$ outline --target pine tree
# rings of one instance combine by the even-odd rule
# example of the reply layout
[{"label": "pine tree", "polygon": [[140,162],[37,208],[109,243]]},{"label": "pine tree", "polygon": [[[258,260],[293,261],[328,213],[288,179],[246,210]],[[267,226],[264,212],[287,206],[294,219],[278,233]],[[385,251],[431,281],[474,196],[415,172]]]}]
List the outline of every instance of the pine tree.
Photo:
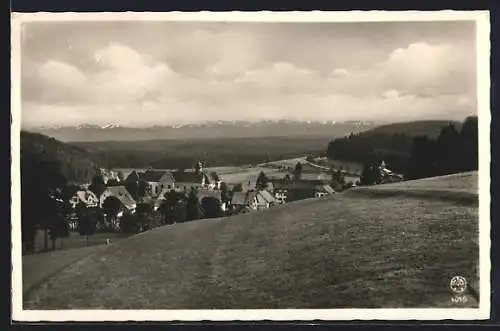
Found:
[{"label": "pine tree", "polygon": [[199,204],[197,194],[196,192],[193,188],[189,193],[187,200],[186,207],[186,220],[189,221],[199,219]]},{"label": "pine tree", "polygon": [[91,184],[89,187],[90,192],[91,191],[99,198],[103,193],[106,189],[106,185],[102,176],[101,175],[97,175],[93,177]]},{"label": "pine tree", "polygon": [[299,162],[297,162],[297,163],[294,170],[294,175],[295,179],[299,180],[300,179],[302,174],[303,168],[302,164]]},{"label": "pine tree", "polygon": [[263,171],[261,171],[256,181],[256,185],[257,189],[261,190],[266,188],[266,186],[269,181],[268,177],[267,177]]},{"label": "pine tree", "polygon": [[365,164],[363,170],[360,180],[360,184],[363,185],[373,185],[375,181],[375,176],[373,168],[373,166],[369,164]]}]

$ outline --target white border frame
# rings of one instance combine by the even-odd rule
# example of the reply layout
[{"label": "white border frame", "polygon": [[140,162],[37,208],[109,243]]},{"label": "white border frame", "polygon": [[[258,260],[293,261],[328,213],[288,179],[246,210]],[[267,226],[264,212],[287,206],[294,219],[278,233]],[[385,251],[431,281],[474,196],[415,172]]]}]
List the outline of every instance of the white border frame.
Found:
[{"label": "white border frame", "polygon": [[12,217],[12,319],[18,321],[195,321],[209,320],[214,321],[244,321],[267,320],[283,321],[336,320],[342,321],[349,320],[477,320],[490,318],[490,122],[490,27],[488,11],[456,11],[446,10],[433,12],[423,11],[371,11],[325,12],[318,11],[304,12],[173,12],[71,13],[11,13],[11,101],[11,171],[12,175],[11,192],[11,207],[12,215],[20,215],[20,136],[21,110],[20,77],[21,37],[22,23],[49,21],[152,21],[213,21],[248,22],[368,22],[444,21],[471,20],[476,22],[477,70],[477,91],[479,126],[479,189],[480,297],[480,307],[476,309],[335,309],[223,310],[44,310],[22,310],[22,257],[20,217]]}]

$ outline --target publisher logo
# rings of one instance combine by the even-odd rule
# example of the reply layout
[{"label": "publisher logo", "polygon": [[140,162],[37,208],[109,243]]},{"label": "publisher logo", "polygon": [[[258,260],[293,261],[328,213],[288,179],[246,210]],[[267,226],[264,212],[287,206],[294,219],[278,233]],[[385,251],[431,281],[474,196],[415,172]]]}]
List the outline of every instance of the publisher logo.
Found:
[{"label": "publisher logo", "polygon": [[461,276],[455,276],[451,279],[450,284],[450,288],[453,293],[458,294],[462,294],[466,291],[467,287],[467,281],[465,277]]}]

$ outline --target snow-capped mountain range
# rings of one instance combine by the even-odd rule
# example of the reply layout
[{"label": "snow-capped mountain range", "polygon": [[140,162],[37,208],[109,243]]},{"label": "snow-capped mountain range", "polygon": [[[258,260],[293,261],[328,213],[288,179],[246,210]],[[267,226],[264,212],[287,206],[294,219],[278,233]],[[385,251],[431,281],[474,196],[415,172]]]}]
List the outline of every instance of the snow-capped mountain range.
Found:
[{"label": "snow-capped mountain range", "polygon": [[112,123],[104,125],[82,124],[75,126],[63,126],[59,125],[24,128],[28,131],[41,133],[55,138],[62,141],[121,141],[167,139],[199,139],[222,138],[280,136],[329,136],[336,137],[370,129],[376,125],[372,122],[360,121],[347,121],[343,122],[327,121],[320,122],[285,120],[265,120],[260,122],[240,121],[216,121],[200,123],[169,125],[157,125],[146,127],[131,127]]}]

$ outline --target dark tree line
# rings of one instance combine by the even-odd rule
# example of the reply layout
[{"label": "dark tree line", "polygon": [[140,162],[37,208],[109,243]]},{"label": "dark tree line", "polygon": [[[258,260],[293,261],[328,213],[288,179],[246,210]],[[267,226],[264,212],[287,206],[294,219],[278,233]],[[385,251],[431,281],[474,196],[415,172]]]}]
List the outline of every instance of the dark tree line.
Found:
[{"label": "dark tree line", "polygon": [[400,174],[404,174],[406,178],[411,179],[448,174],[456,172],[473,170],[477,169],[478,145],[478,134],[477,117],[472,116],[465,119],[460,129],[453,123],[443,126],[436,138],[425,135],[411,136],[404,133],[365,132],[334,140],[328,146],[326,155],[331,159],[336,159],[359,162],[364,165],[362,184],[380,182],[378,167],[383,159],[391,170]]},{"label": "dark tree line", "polygon": [[[406,166],[401,173],[404,174],[406,179],[416,179],[451,174],[461,172],[476,170],[478,169],[478,120],[476,116],[466,117],[460,130],[452,123],[443,127],[437,137],[433,139],[425,135],[416,136],[413,140],[409,155],[406,162]],[[388,163],[388,167],[394,170],[392,164],[385,159],[378,157],[364,163],[364,169],[361,178],[361,185],[367,185],[378,184],[383,181],[382,174],[379,167],[382,160]]]},{"label": "dark tree line", "polygon": [[62,237],[66,237],[69,233],[67,225],[65,222],[65,214],[66,208],[62,188],[66,186],[67,182],[66,178],[62,174],[61,165],[57,160],[52,160],[44,155],[37,156],[27,153],[21,153],[21,212],[22,240],[26,250],[32,252],[35,248],[35,238],[38,229],[44,230],[44,249],[47,250],[49,237],[52,241],[54,247],[55,240]]},{"label": "dark tree line", "polygon": [[367,133],[352,134],[347,137],[336,139],[329,143],[326,153],[327,158],[333,159],[357,162],[363,164],[371,164],[377,160],[382,159],[389,163],[394,171],[404,173],[406,170],[410,150],[413,143],[413,137],[402,133],[385,133],[381,132],[377,133],[365,132]]},{"label": "dark tree line", "polygon": [[407,179],[413,179],[450,174],[478,169],[478,117],[470,117],[466,118],[462,126],[461,130],[457,130],[455,126],[451,124],[443,128],[437,139],[431,139],[426,136],[415,137],[408,164]]}]

